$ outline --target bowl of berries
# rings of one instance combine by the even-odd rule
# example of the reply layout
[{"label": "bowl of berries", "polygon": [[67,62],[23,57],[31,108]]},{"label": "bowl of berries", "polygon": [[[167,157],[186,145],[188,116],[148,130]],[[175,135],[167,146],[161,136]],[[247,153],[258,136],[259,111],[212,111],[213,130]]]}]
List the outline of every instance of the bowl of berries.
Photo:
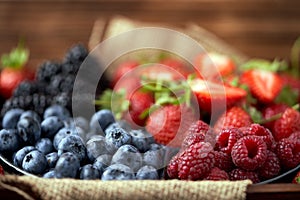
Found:
[{"label": "bowl of berries", "polygon": [[[299,63],[258,59],[249,60],[243,63],[237,63],[229,56],[214,52],[205,52],[196,56],[193,63],[189,63],[179,57],[162,52],[146,52],[148,56],[140,56],[139,52],[133,52],[134,56],[126,55],[114,63],[114,70],[110,70],[108,78],[103,74],[93,94],[86,90],[94,83],[88,79],[82,80],[77,76],[89,55],[88,50],[82,45],[76,45],[68,50],[62,61],[46,61],[38,67],[34,79],[20,82],[13,92],[11,97],[6,100],[1,110],[0,155],[1,163],[9,172],[47,178],[67,178],[97,180],[140,180],[144,179],[165,180],[173,179],[198,181],[205,180],[244,180],[248,179],[257,184],[262,184],[283,181],[300,169],[300,120],[299,103],[300,79],[292,75],[299,75]],[[83,111],[92,106],[96,111],[90,115]],[[86,104],[77,104],[83,99]]]}]

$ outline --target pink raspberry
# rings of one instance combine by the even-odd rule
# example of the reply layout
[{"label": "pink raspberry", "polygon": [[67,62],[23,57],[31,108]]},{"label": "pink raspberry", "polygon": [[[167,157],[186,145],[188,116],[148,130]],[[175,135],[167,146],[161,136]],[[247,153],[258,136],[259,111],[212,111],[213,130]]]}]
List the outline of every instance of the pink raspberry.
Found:
[{"label": "pink raspberry", "polygon": [[257,173],[253,171],[249,171],[239,168],[237,168],[235,169],[230,172],[229,173],[229,179],[233,181],[238,180],[243,180],[250,179],[253,183],[257,183],[260,182],[259,177]]},{"label": "pink raspberry", "polygon": [[269,179],[274,177],[279,174],[279,173],[281,169],[279,160],[276,154],[268,150],[267,153],[267,158],[263,166],[258,169],[258,173],[261,178],[264,179]]},{"label": "pink raspberry", "polygon": [[223,152],[219,151],[215,151],[215,167],[219,167],[218,168],[227,172],[231,171],[234,167],[234,164],[233,164],[231,156],[230,156],[227,154]]},{"label": "pink raspberry", "polygon": [[192,145],[196,143],[203,142],[205,139],[205,133],[201,132],[197,133],[189,133],[184,139],[181,146],[183,150],[184,149],[185,149]]},{"label": "pink raspberry", "polygon": [[298,140],[293,140],[288,138],[284,138],[280,140],[277,145],[276,150],[277,155],[283,168],[287,169],[291,169],[295,167],[300,164],[300,141]]},{"label": "pink raspberry", "polygon": [[216,167],[214,167],[210,172],[206,178],[203,179],[206,180],[229,180],[229,175],[225,171],[220,169]]},{"label": "pink raspberry", "polygon": [[230,155],[231,153],[232,148],[237,141],[241,138],[243,137],[243,133],[237,128],[233,128],[226,128],[222,130],[221,131],[217,137],[216,142],[216,149],[217,149],[221,151]]},{"label": "pink raspberry", "polygon": [[267,146],[266,144],[261,137],[257,136],[245,136],[237,141],[233,147],[231,153],[232,159],[235,165],[246,170],[254,170],[262,166],[266,160],[267,158]]},{"label": "pink raspberry", "polygon": [[177,155],[173,157],[170,161],[167,167],[167,173],[169,178],[173,179],[177,179],[178,177],[178,157]]},{"label": "pink raspberry", "polygon": [[178,176],[180,179],[187,180],[197,180],[202,179],[206,176],[207,176],[210,171],[213,167],[215,162],[215,157],[212,145],[210,143],[206,142],[201,142],[192,145],[188,148],[184,150],[184,152],[179,156],[178,165]]}]

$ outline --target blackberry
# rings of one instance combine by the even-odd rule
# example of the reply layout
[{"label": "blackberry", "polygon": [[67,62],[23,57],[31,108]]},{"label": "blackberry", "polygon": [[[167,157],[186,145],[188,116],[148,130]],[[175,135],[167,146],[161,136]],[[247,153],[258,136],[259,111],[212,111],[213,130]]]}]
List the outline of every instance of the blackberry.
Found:
[{"label": "blackberry", "polygon": [[63,74],[69,74],[76,75],[80,67],[80,64],[78,63],[74,63],[76,64],[66,62],[62,64],[62,70]]},{"label": "blackberry", "polygon": [[64,59],[65,63],[70,63],[75,64],[82,63],[87,56],[88,55],[88,51],[82,44],[78,44],[69,49],[69,50],[65,55]]},{"label": "blackberry", "polygon": [[60,64],[56,62],[50,61],[46,61],[40,66],[36,74],[36,79],[37,81],[49,83],[50,82],[52,77],[56,75],[61,73],[61,68],[62,70],[61,64]]},{"label": "blackberry", "polygon": [[67,76],[60,74],[51,78],[51,82],[47,89],[50,94],[52,95],[56,95],[61,92],[64,92],[71,93],[73,89],[75,78],[75,76],[73,75],[69,75]]},{"label": "blackberry", "polygon": [[43,94],[32,94],[34,95],[23,96],[13,97],[7,100],[4,104],[1,111],[1,116],[3,117],[5,113],[9,110],[13,108],[19,108],[25,110],[31,110],[37,112],[41,117],[46,107],[47,108],[51,103],[51,98]]},{"label": "blackberry", "polygon": [[55,96],[54,97],[52,101],[52,104],[57,104],[62,106],[66,108],[70,111],[72,110],[72,93],[62,92],[63,93],[59,93]]}]

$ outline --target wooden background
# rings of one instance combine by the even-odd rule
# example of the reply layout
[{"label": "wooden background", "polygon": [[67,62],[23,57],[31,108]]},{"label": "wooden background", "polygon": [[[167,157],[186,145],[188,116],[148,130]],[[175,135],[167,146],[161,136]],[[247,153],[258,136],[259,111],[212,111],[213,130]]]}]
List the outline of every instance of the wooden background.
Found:
[{"label": "wooden background", "polygon": [[172,1],[162,0],[88,0],[52,0],[54,1],[30,0],[24,1],[20,0],[6,1],[0,0],[0,54],[7,52],[16,45],[20,37],[24,37],[31,52],[31,61],[34,65],[46,59],[61,59],[66,49],[75,43],[81,42],[87,44],[91,33],[94,21],[98,18],[108,18],[117,14],[149,22],[164,22],[176,25],[180,25],[189,22],[194,22],[217,35],[228,43],[240,50],[251,57],[259,57],[271,59],[276,57],[283,58],[288,58],[292,44],[300,34],[300,0],[294,0],[176,0]]}]

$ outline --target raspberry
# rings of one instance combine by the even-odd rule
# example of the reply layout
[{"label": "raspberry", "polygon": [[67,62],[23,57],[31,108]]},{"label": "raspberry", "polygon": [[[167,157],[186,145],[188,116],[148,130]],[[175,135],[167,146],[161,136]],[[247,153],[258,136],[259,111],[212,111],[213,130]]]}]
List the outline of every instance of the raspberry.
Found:
[{"label": "raspberry", "polygon": [[192,145],[196,143],[203,142],[205,139],[205,133],[201,132],[197,132],[199,133],[190,133],[187,135],[182,143],[182,149],[185,149]]},{"label": "raspberry", "polygon": [[187,130],[188,134],[193,133],[202,133],[203,131],[204,135],[210,128],[209,125],[201,120],[199,120],[197,121],[192,124],[191,125],[188,130],[188,132]]},{"label": "raspberry", "polygon": [[298,131],[293,133],[288,137],[290,140],[295,140],[300,141],[300,131]]},{"label": "raspberry", "polygon": [[212,145],[209,143],[205,142],[201,142],[193,145],[192,145],[183,152],[179,158],[178,169],[178,176],[180,179],[189,180],[197,180],[202,179],[206,176],[207,176],[210,171],[213,167],[215,162],[215,157]]},{"label": "raspberry", "polygon": [[277,155],[283,168],[290,169],[296,167],[300,162],[300,144],[299,140],[293,140],[286,138],[284,138],[278,142],[276,149]]},{"label": "raspberry", "polygon": [[246,137],[246,135],[253,135],[260,136],[266,143],[269,150],[273,150],[275,147],[276,146],[274,137],[273,136],[269,129],[268,129],[264,127],[259,124],[251,124],[250,126],[241,128],[240,129]]},{"label": "raspberry", "polygon": [[216,148],[223,152],[229,154],[227,155],[231,155],[232,148],[237,141],[241,138],[243,137],[243,133],[237,128],[233,128],[233,127],[231,128],[227,128],[223,129],[217,137],[216,146]]},{"label": "raspberry", "polygon": [[173,179],[177,179],[178,177],[178,157],[176,156],[174,156],[170,161],[167,167],[167,173],[169,178]]},{"label": "raspberry", "polygon": [[232,161],[231,156],[230,156],[227,154],[223,152],[219,151],[215,151],[215,167],[219,167],[218,168],[227,172],[231,171],[233,169],[234,165]]},{"label": "raspberry", "polygon": [[264,179],[269,179],[273,177],[274,177],[279,174],[281,168],[280,167],[280,163],[278,158],[276,154],[270,151],[267,151],[267,158],[263,166],[258,169],[258,173],[261,178]]},{"label": "raspberry", "polygon": [[216,167],[214,167],[209,174],[204,180],[229,180],[229,175],[225,171],[220,169]]},{"label": "raspberry", "polygon": [[229,173],[229,179],[233,181],[238,180],[243,180],[250,179],[253,183],[257,183],[260,182],[259,177],[257,173],[253,171],[249,171],[238,168],[235,169],[230,172]]},{"label": "raspberry", "polygon": [[245,136],[237,141],[233,147],[231,153],[232,159],[235,165],[246,170],[254,170],[262,166],[266,160],[267,158],[267,146],[266,144],[261,137],[257,136]]}]

